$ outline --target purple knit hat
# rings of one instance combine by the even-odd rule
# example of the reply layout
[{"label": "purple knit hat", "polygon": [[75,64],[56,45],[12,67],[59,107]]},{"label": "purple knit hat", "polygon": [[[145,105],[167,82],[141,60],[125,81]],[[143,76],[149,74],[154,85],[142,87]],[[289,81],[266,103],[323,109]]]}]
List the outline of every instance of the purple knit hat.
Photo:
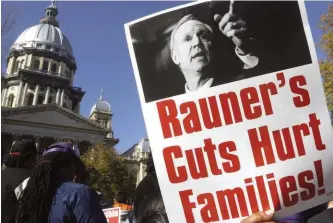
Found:
[{"label": "purple knit hat", "polygon": [[59,142],[54,144],[53,144],[46,149],[43,154],[43,156],[52,152],[67,152],[72,153],[78,157],[80,157],[80,152],[76,145],[71,144],[73,143],[65,142]]}]

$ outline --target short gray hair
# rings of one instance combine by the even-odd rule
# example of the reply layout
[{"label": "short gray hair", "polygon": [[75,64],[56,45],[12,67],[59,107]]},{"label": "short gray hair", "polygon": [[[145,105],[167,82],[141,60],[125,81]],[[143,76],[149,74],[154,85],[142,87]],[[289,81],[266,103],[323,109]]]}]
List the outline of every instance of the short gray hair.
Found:
[{"label": "short gray hair", "polygon": [[[188,14],[186,15],[180,19],[173,30],[171,34],[170,45],[170,49],[172,52],[174,44],[174,40],[175,34],[179,27],[185,23],[185,22],[193,20],[193,21],[197,21],[201,22],[199,19],[192,14]],[[208,25],[202,22],[210,32],[213,33],[212,28]]]}]

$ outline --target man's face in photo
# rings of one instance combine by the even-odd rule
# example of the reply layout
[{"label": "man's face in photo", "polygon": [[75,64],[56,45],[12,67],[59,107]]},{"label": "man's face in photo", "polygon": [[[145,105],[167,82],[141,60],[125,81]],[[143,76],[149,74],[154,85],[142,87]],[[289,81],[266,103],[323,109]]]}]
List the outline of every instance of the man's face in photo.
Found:
[{"label": "man's face in photo", "polygon": [[205,24],[199,21],[193,20],[187,21],[178,28],[174,36],[174,45],[172,51],[172,58],[175,63],[180,66],[181,70],[186,72],[201,72],[206,66],[210,64],[211,60],[212,33],[208,29]]}]

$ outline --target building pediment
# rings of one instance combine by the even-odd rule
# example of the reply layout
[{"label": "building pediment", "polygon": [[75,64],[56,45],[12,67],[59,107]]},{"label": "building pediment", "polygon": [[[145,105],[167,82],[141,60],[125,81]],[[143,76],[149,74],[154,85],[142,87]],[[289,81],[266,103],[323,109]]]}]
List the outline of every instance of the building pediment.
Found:
[{"label": "building pediment", "polygon": [[24,125],[28,125],[43,126],[51,128],[66,128],[71,129],[82,130],[95,131],[107,134],[109,131],[107,128],[94,122],[67,109],[61,107],[55,104],[48,104],[46,105],[42,105],[21,107],[11,108],[6,108],[2,107],[2,123],[12,123]]}]

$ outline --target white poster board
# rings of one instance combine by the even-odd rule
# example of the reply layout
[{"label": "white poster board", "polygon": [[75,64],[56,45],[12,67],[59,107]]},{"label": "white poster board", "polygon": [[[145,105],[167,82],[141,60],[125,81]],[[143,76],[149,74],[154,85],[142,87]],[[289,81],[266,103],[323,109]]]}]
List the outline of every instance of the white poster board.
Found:
[{"label": "white poster board", "polygon": [[[314,45],[307,18],[304,2],[284,1],[251,1],[235,2],[231,7],[228,1],[208,2],[201,1],[170,9],[136,20],[125,25],[127,40],[159,183],[170,222],[235,222],[257,211],[274,209],[277,219],[305,210],[333,199],[333,136]],[[235,14],[228,19],[225,15],[229,12]],[[192,17],[181,19],[189,13]]]},{"label": "white poster board", "polygon": [[120,223],[121,221],[121,209],[118,207],[114,208],[111,208],[103,209],[103,211],[107,220],[108,223]]}]

